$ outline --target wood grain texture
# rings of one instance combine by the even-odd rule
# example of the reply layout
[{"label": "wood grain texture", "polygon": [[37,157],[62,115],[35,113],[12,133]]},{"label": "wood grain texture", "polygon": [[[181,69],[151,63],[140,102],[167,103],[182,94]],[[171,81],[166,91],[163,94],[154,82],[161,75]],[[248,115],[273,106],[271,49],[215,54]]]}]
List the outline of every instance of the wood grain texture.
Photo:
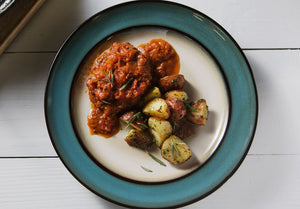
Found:
[{"label": "wood grain texture", "polygon": [[0,54],[4,51],[7,46],[11,43],[18,33],[25,25],[37,10],[38,10],[45,0],[17,0],[12,4],[10,8],[6,10],[3,14],[0,15],[0,29],[1,27],[0,34]]},{"label": "wood grain texture", "polygon": [[299,103],[300,105],[300,84],[299,80],[300,76],[300,50],[251,50],[249,51],[244,51],[252,67],[257,86],[259,106],[259,115],[256,133],[250,153],[257,154],[287,154],[300,155],[299,126],[299,121],[298,117],[300,114]]},{"label": "wood grain texture", "polygon": [[[50,156],[56,155],[51,143],[46,129],[43,106],[44,92],[49,69],[55,53],[13,53],[11,54],[5,54],[0,57],[1,74],[0,81],[0,156]],[[300,154],[300,142],[298,136],[298,115],[300,115],[300,111],[298,107],[300,103],[300,83],[297,81],[300,76],[300,54],[298,50],[247,50],[245,53],[252,67],[257,86],[259,99],[259,113],[257,130],[252,146],[250,150],[250,154]],[[14,131],[16,127],[19,131]]]},{"label": "wood grain texture", "polygon": [[[213,0],[209,1],[201,0],[171,0],[194,8],[208,15],[222,25],[235,39],[244,50],[252,68],[257,87],[259,100],[259,114],[256,134],[251,148],[242,165],[237,171],[222,187],[206,198],[183,208],[190,209],[217,209],[221,208],[242,209],[296,209],[300,208],[300,148],[298,115],[300,115],[300,85],[299,81],[300,73],[300,15],[299,11],[300,1],[296,0],[277,1],[267,0]],[[0,207],[5,209],[28,208],[63,209],[67,208],[78,209],[84,208],[95,209],[119,209],[123,208],[98,197],[83,186],[73,177],[63,165],[54,150],[47,132],[44,115],[44,92],[50,67],[57,51],[63,42],[74,29],[86,19],[97,12],[119,3],[126,2],[122,0],[114,0],[110,1],[102,0],[52,0],[46,2],[6,50],[0,57],[0,195]]]},{"label": "wood grain texture", "polygon": [[49,69],[55,54],[39,54],[34,53],[30,54],[3,54],[0,58],[0,115],[0,156],[45,155],[56,155],[53,149],[47,133],[44,115],[44,92]]},{"label": "wood grain texture", "polygon": [[[7,209],[23,208],[64,209],[68,208],[77,209],[87,208],[92,209],[121,209],[122,207],[115,205],[97,196],[78,183],[62,164],[59,159],[0,159],[0,194],[0,207]],[[287,208],[296,209],[300,207],[299,196],[300,170],[300,156],[263,156],[251,155],[246,158],[244,163],[232,178],[228,181],[218,190],[206,198],[183,208],[190,209],[218,209],[222,208],[239,209],[255,209],[259,208],[268,209],[278,209]]]},{"label": "wood grain texture", "polygon": [[[256,0],[250,1],[228,0],[223,1],[215,0],[206,1],[206,0],[191,1],[177,0],[171,0],[178,3],[184,4],[200,11],[214,19],[228,31],[239,44],[243,48],[300,48],[300,26],[299,15],[300,1],[296,0],[277,1],[269,0]],[[113,0],[109,1],[103,0],[66,0],[62,4],[60,0],[53,0],[45,2],[45,4],[21,33],[22,33],[7,50],[8,52],[27,51],[57,51],[69,34],[88,18],[100,11],[116,4],[125,2],[122,0]]]}]

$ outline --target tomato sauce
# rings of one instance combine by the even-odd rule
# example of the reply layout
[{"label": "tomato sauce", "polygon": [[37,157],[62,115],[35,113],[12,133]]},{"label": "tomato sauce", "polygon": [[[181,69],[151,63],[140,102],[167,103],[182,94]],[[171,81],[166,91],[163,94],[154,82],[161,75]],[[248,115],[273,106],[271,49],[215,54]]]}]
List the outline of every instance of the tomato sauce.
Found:
[{"label": "tomato sauce", "polygon": [[141,97],[148,89],[151,85],[152,76],[150,64],[146,58],[133,46],[129,43],[125,42],[126,43],[113,43],[112,46],[96,58],[91,67],[88,79],[86,84],[89,91],[89,97],[92,104],[90,113],[88,116],[88,125],[90,128],[92,134],[99,134],[108,137],[117,133],[119,129],[119,123],[118,114],[123,111],[135,106]]},{"label": "tomato sauce", "polygon": [[149,59],[153,69],[153,76],[157,79],[170,75],[175,75],[179,73],[180,64],[178,55],[174,48],[166,41],[162,39],[153,39],[149,42],[144,44],[141,44],[138,48],[142,53],[144,55]]},{"label": "tomato sauce", "polygon": [[121,43],[113,43],[111,47],[99,55],[94,61],[90,68],[89,76],[86,84],[88,88],[89,97],[91,102],[91,110],[87,118],[87,123],[90,129],[90,134],[98,134],[107,138],[116,134],[120,130],[119,115],[123,112],[135,106],[146,92],[152,85],[157,84],[159,78],[169,75],[175,75],[179,73],[179,56],[171,45],[162,39],[154,39],[149,42],[141,45],[137,48],[127,42]]}]

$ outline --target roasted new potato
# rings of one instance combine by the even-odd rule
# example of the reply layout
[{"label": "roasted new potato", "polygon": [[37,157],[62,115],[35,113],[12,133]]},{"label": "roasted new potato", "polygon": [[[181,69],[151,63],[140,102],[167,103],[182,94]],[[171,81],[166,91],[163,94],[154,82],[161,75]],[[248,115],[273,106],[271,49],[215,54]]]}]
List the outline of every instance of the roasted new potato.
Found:
[{"label": "roasted new potato", "polygon": [[147,125],[147,119],[141,114],[143,113],[133,110],[131,111],[125,112],[122,116],[121,114],[120,120],[131,126],[136,129],[140,131],[144,130],[148,128]]},{"label": "roasted new potato", "polygon": [[191,153],[190,149],[186,143],[178,137],[174,135],[172,135],[164,141],[161,148],[161,153],[163,157],[171,163],[174,164],[180,164],[186,161],[192,156],[192,151]]},{"label": "roasted new potato", "polygon": [[176,121],[182,119],[186,114],[186,109],[185,105],[179,98],[175,97],[168,97],[166,100],[166,102],[170,108],[171,115],[170,116],[170,121]]},{"label": "roasted new potato", "polygon": [[176,121],[174,121],[172,126],[173,128],[173,134],[177,136],[182,139],[184,139],[195,134],[195,125],[191,123],[184,118],[183,119]]},{"label": "roasted new potato", "polygon": [[150,117],[148,120],[149,131],[153,138],[153,140],[159,148],[161,146],[165,139],[169,137],[172,133],[172,126],[170,122],[164,119],[163,119],[156,117]]},{"label": "roasted new potato", "polygon": [[141,105],[139,106],[142,106],[148,102],[154,99],[154,98],[158,98],[162,97],[162,95],[160,89],[157,87],[153,87],[152,89],[143,96],[139,104]]},{"label": "roasted new potato", "polygon": [[160,98],[156,98],[147,103],[143,109],[143,113],[149,116],[158,117],[164,119],[168,119],[170,115],[170,111],[169,107],[164,99]]},{"label": "roasted new potato", "polygon": [[201,125],[205,125],[208,118],[208,107],[205,99],[200,99],[200,100],[192,102],[189,106],[188,111],[186,116],[189,121],[195,124]]},{"label": "roasted new potato", "polygon": [[165,97],[166,99],[170,97],[176,97],[180,99],[181,101],[185,102],[189,101],[189,97],[187,93],[185,91],[181,90],[174,90],[167,92],[165,95]]},{"label": "roasted new potato", "polygon": [[128,134],[126,138],[125,139],[128,145],[132,146],[145,150],[149,148],[153,143],[153,141],[152,139],[141,132],[137,130],[133,129],[131,129]]},{"label": "roasted new potato", "polygon": [[185,80],[183,75],[179,74],[177,75],[173,75],[167,76],[160,78],[159,82],[159,86],[161,90],[165,92],[167,91],[174,90],[178,90],[182,89],[185,83]]}]

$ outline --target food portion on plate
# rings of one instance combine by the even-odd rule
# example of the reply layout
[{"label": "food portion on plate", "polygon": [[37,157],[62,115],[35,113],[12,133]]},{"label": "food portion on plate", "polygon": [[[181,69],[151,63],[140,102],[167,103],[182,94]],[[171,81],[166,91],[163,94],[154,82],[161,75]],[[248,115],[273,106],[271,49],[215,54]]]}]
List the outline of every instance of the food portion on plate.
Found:
[{"label": "food portion on plate", "polygon": [[96,58],[91,68],[87,82],[87,86],[89,91],[89,96],[92,106],[91,112],[88,117],[88,124],[93,135],[94,134],[99,134],[106,137],[110,137],[118,132],[120,128],[118,116],[121,112],[135,106],[146,91],[150,88],[152,77],[150,63],[142,53],[129,43],[125,42],[126,43],[114,43],[111,47]]},{"label": "food portion on plate", "polygon": [[148,42],[135,47],[131,44],[127,42],[119,43],[114,43],[97,57],[92,64],[86,84],[88,88],[89,97],[91,104],[91,108],[88,118],[88,125],[90,129],[90,133],[100,135],[108,138],[116,134],[120,129],[120,121],[124,122],[129,130],[128,134],[125,140],[129,145],[144,150],[148,150],[154,144],[160,149],[162,157],[173,164],[181,164],[190,158],[192,153],[187,143],[182,140],[194,134],[194,128],[198,125],[205,125],[208,115],[208,107],[205,99],[191,101],[188,92],[183,90],[185,83],[184,75],[179,74],[180,64],[178,55],[175,49],[166,41],[162,39],[153,39]]}]

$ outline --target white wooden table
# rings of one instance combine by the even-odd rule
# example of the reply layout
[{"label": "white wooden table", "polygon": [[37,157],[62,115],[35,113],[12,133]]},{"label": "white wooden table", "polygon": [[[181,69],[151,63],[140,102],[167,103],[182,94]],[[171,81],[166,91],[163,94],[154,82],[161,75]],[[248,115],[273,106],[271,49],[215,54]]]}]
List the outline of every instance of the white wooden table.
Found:
[{"label": "white wooden table", "polygon": [[[242,165],[232,177],[218,190],[206,198],[183,208],[194,208],[217,209],[221,208],[240,209],[296,209],[300,208],[300,124],[299,120],[300,108],[300,0],[294,0],[190,0],[176,0],[175,2],[181,3],[194,8],[206,14],[215,20],[227,30],[241,46],[249,61],[253,71],[257,86],[259,99],[259,113],[257,131],[251,148]],[[70,33],[83,21],[97,12],[116,4],[125,2],[121,0],[52,0],[46,2],[6,51],[0,57],[0,208],[63,208],[96,208],[123,208],[98,197],[79,183],[65,168],[54,150],[47,132],[45,122],[43,104],[45,85],[51,63],[60,46]]]}]

